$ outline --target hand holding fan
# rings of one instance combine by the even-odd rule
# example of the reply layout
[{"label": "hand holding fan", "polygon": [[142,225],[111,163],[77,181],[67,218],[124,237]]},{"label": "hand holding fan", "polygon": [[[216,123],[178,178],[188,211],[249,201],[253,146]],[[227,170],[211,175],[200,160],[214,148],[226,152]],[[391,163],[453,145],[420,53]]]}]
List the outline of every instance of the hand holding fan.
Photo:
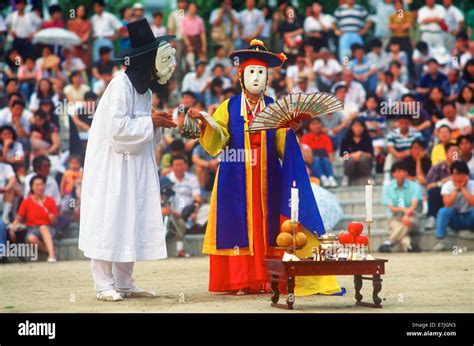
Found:
[{"label": "hand holding fan", "polygon": [[320,92],[311,94],[290,94],[280,99],[274,103],[268,105],[256,115],[249,127],[249,132],[290,127],[290,123],[295,122],[301,122],[322,114],[330,113],[344,109],[344,103],[334,95],[326,92]]}]

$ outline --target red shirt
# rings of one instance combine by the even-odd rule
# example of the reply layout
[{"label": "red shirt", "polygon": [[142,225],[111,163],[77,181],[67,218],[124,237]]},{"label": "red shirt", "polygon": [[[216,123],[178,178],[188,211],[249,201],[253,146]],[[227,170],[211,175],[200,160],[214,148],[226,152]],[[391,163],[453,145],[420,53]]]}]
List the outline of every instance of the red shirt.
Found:
[{"label": "red shirt", "polygon": [[324,133],[320,133],[319,135],[316,135],[312,133],[308,133],[302,136],[301,142],[307,145],[313,150],[320,150],[322,149],[326,151],[328,155],[329,155],[333,153],[333,149],[332,142],[330,137]]},{"label": "red shirt", "polygon": [[33,200],[31,195],[22,201],[17,214],[24,218],[26,226],[34,226],[49,225],[52,224],[47,214],[51,213],[57,217],[58,213],[55,200],[46,195],[42,205],[37,202]]}]

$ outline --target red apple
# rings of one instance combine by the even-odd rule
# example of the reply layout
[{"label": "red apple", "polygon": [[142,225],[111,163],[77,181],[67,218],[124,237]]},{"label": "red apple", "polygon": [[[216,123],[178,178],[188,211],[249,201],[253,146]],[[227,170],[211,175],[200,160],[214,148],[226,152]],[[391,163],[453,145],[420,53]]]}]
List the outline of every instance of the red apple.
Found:
[{"label": "red apple", "polygon": [[359,236],[362,232],[364,227],[363,223],[359,222],[350,222],[348,225],[348,232],[351,234],[355,237]]},{"label": "red apple", "polygon": [[340,233],[339,236],[339,243],[344,244],[350,244],[354,243],[355,239],[354,236],[348,233]]},{"label": "red apple", "polygon": [[364,235],[360,235],[355,238],[355,243],[358,244],[366,246],[368,245],[368,237]]}]

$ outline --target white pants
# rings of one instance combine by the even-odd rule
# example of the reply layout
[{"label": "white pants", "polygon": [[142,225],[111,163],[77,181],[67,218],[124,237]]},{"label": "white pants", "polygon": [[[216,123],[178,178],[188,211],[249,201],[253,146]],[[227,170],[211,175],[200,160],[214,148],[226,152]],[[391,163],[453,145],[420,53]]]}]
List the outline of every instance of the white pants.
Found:
[{"label": "white pants", "polygon": [[117,289],[130,289],[135,287],[135,283],[132,277],[134,262],[112,262],[95,259],[91,259],[91,266],[95,290],[98,292]]}]

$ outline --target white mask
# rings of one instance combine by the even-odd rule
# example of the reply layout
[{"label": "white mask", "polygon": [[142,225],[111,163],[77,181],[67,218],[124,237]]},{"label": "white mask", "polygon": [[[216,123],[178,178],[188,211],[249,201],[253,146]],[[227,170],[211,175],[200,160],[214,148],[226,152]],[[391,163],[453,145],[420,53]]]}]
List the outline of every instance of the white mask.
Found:
[{"label": "white mask", "polygon": [[175,57],[175,50],[170,43],[166,43],[159,46],[157,50],[155,61],[155,67],[158,78],[158,84],[165,84],[170,78],[174,70],[176,64]]},{"label": "white mask", "polygon": [[243,77],[246,90],[253,94],[257,94],[261,93],[265,90],[266,86],[267,78],[267,68],[263,66],[257,65],[248,65],[244,70]]}]

